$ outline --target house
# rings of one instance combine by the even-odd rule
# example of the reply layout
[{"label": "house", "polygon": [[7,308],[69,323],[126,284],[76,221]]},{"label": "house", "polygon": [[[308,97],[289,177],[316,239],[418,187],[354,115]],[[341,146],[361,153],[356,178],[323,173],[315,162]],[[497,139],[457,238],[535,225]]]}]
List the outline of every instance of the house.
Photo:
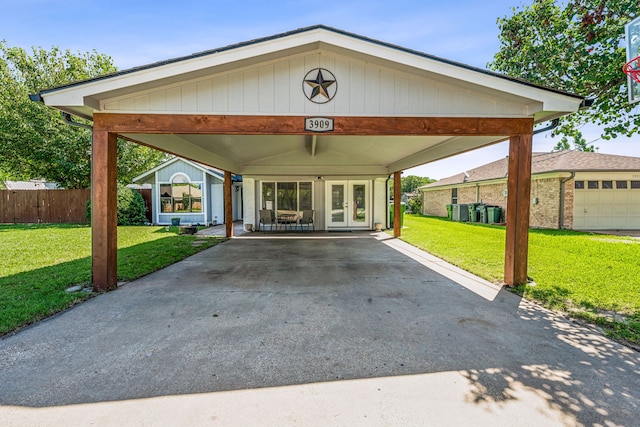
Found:
[{"label": "house", "polygon": [[46,190],[61,189],[57,183],[47,182],[43,179],[34,179],[29,181],[14,181],[8,180],[4,181],[4,185],[7,190]]},{"label": "house", "polygon": [[[313,209],[316,230],[374,230],[377,224],[388,224],[389,176],[394,175],[393,195],[399,200],[401,171],[501,141],[509,140],[512,166],[517,169],[530,158],[533,126],[577,111],[589,105],[582,96],[536,85],[506,76],[322,25],[318,25],[116,72],[112,74],[43,90],[29,97],[64,112],[71,121],[73,116],[93,121],[92,198],[97,209],[93,211],[93,278],[95,290],[107,290],[116,286],[117,229],[111,220],[115,211],[116,143],[118,136],[224,171],[224,199],[232,197],[231,174],[242,175],[242,219],[246,229],[257,227],[262,209],[272,209],[276,214]],[[529,182],[528,168],[508,178],[514,217],[507,219],[505,282],[512,284],[526,281],[528,212]],[[395,236],[401,236],[400,204],[395,204],[393,229]],[[225,204],[226,234],[233,236],[231,203]]]},{"label": "house", "polygon": [[[530,227],[584,230],[613,229],[640,229],[640,158],[569,150],[549,153],[533,153],[532,158],[530,209]],[[508,157],[468,171],[443,179],[420,188],[423,194],[423,214],[447,217],[446,204],[482,203],[506,208],[508,169]]]},{"label": "house", "polygon": [[[151,197],[152,223],[163,225],[171,224],[173,218],[180,218],[180,224],[224,224],[224,200],[223,187],[225,176],[223,171],[189,160],[175,157],[133,179],[136,184],[146,184],[151,186]],[[242,219],[242,187],[241,176],[232,175],[232,188],[233,220]]]}]

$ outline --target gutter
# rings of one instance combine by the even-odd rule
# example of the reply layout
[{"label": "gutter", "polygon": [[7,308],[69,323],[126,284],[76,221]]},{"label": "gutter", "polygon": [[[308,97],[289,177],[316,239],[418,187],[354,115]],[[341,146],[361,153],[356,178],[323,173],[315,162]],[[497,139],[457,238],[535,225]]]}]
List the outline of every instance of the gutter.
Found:
[{"label": "gutter", "polygon": [[536,130],[533,131],[533,135],[552,130],[556,128],[559,124],[559,118],[556,118],[551,121],[550,125],[547,126],[543,128]]},{"label": "gutter", "polygon": [[569,181],[575,177],[576,171],[570,172],[570,176],[561,181],[560,186],[560,201],[559,224],[559,229],[565,229],[564,224],[564,219],[565,197],[565,184]]}]

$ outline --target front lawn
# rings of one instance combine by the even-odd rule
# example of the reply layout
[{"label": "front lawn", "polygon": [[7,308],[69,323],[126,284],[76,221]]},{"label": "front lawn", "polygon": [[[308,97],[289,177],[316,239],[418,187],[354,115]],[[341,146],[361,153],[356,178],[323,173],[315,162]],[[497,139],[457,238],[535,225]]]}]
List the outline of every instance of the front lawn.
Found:
[{"label": "front lawn", "polygon": [[[91,276],[91,230],[89,226],[61,224],[57,225],[0,225],[0,253],[3,261],[0,265],[0,335],[60,311],[90,297],[91,293],[81,292],[67,293],[66,289],[74,285],[90,286]],[[225,240],[221,238],[202,238],[177,234],[177,228],[173,227],[167,231],[165,227],[118,227],[118,281],[130,281],[148,274]],[[199,239],[198,245],[192,244]]]},{"label": "front lawn", "polygon": [[[549,308],[566,312],[573,316],[599,325],[613,338],[640,344],[640,240],[622,237],[561,230],[531,230],[529,236],[528,274],[533,279],[535,286],[522,285],[513,290],[525,297],[539,302]],[[440,218],[405,215],[402,239],[447,261],[490,281],[503,282],[505,227],[454,222]]]}]

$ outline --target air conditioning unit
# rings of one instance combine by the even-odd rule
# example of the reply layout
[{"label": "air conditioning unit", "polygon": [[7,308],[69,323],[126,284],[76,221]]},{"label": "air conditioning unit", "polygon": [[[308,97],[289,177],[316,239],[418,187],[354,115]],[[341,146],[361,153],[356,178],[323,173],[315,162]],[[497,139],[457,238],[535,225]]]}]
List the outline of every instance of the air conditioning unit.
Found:
[{"label": "air conditioning unit", "polygon": [[469,221],[468,205],[466,204],[456,204],[452,205],[452,218],[454,221],[467,222]]}]

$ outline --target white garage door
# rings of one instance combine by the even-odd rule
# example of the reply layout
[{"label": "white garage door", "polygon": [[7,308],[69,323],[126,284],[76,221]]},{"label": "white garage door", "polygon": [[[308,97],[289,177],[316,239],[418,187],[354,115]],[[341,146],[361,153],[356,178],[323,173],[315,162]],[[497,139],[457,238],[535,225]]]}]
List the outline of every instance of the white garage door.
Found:
[{"label": "white garage door", "polygon": [[[605,181],[577,181],[583,183],[584,188],[576,188],[574,195],[574,229],[598,229],[602,230],[613,229],[640,229],[640,181]],[[576,187],[581,186],[577,183]]]}]

